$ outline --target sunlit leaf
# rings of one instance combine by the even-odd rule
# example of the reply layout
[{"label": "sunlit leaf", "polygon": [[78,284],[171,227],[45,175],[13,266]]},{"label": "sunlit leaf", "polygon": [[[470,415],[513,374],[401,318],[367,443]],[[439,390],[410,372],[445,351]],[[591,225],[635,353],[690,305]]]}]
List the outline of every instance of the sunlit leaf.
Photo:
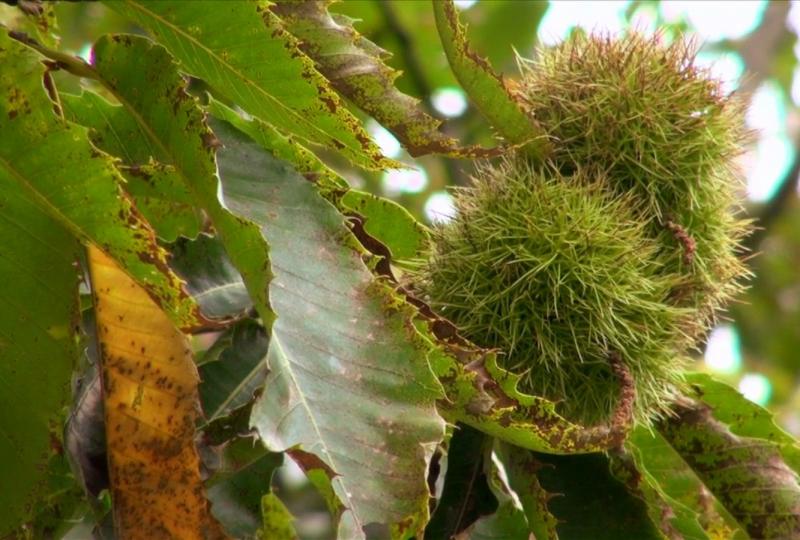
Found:
[{"label": "sunlit leaf", "polygon": [[[76,324],[78,320],[77,269],[74,264],[80,248],[68,230],[29,200],[5,168],[0,167],[0,279],[4,285],[0,289],[0,434],[0,537],[4,537],[35,512],[35,504],[46,492],[47,463],[51,455],[59,450],[61,410],[68,400],[70,376],[78,353],[75,338]],[[0,107],[8,103],[8,77],[5,70],[0,75]],[[5,132],[6,111],[0,111],[0,124]],[[0,50],[0,62],[8,61]]]},{"label": "sunlit leaf", "polygon": [[200,477],[200,464],[194,442],[195,424],[198,414],[197,373],[187,339],[150,298],[113,260],[94,247],[89,248],[89,264],[95,304],[97,331],[103,373],[106,431],[111,491],[114,508],[115,529],[119,538],[226,538],[211,515]]},{"label": "sunlit leaf", "polygon": [[265,539],[286,540],[293,540],[298,537],[293,525],[293,518],[280,499],[273,493],[268,493],[262,497],[261,508],[263,523],[260,532],[261,538]]},{"label": "sunlit leaf", "polygon": [[139,0],[109,1],[108,6],[126,16],[150,32],[178,58],[187,72],[201,78],[249,112],[270,122],[283,131],[338,151],[357,164],[370,169],[387,167],[393,163],[380,155],[380,151],[357,120],[343,105],[326,80],[315,69],[312,61],[299,51],[296,39],[283,29],[281,21],[268,9],[266,2],[218,2],[211,0],[143,2]]},{"label": "sunlit leaf", "polygon": [[[451,422],[459,421],[513,443],[530,449],[560,453],[578,453],[603,450],[617,445],[622,441],[630,421],[630,402],[621,405],[618,425],[585,428],[567,421],[556,413],[554,404],[542,398],[521,394],[516,388],[520,377],[499,368],[494,352],[481,350],[467,343],[458,344],[448,343],[456,338],[456,330],[452,324],[438,317],[416,299],[412,303],[427,315],[427,322],[418,320],[416,327],[428,350],[428,355],[435,372],[446,388],[448,400],[439,403],[439,411]],[[349,192],[346,182],[295,141],[281,135],[267,124],[258,120],[247,120],[215,100],[208,105],[213,113],[230,122],[280,159],[288,162],[309,181],[313,181],[321,194],[344,214],[353,210],[345,205]],[[423,226],[406,223],[402,226],[410,237],[400,245],[401,252],[409,245],[425,246],[428,240]],[[388,253],[385,245],[360,235],[358,240],[381,258]],[[384,229],[381,233],[388,246],[396,249],[392,243],[396,238]],[[368,223],[369,213],[376,214],[374,207],[366,213]],[[378,261],[376,268],[386,270]]]},{"label": "sunlit leaf", "polygon": [[428,232],[406,209],[394,202],[369,193],[351,189],[342,197],[341,204],[364,218],[364,229],[372,236],[388,247],[394,261],[419,257],[427,245],[428,237]]},{"label": "sunlit leaf", "polygon": [[192,204],[191,195],[173,166],[163,164],[169,162],[169,158],[152,141],[144,129],[122,106],[114,105],[93,92],[85,91],[79,95],[61,94],[60,97],[65,116],[68,120],[90,128],[90,138],[96,147],[122,160],[118,168],[127,180],[125,190],[133,197],[137,207],[162,239],[169,242],[173,241],[180,235],[192,238],[198,234],[202,224],[202,213]]},{"label": "sunlit leaf", "polygon": [[191,327],[197,323],[196,305],[181,288],[181,281],[167,268],[165,253],[156,243],[154,234],[119,188],[122,180],[109,158],[90,144],[86,128],[65,121],[60,114],[60,107],[52,101],[44,89],[52,83],[38,54],[0,31],[0,48],[4,67],[1,74],[0,125],[4,144],[0,146],[0,169],[8,180],[26,192],[27,196],[80,239],[93,243],[119,261],[130,274],[143,285],[181,327]]}]

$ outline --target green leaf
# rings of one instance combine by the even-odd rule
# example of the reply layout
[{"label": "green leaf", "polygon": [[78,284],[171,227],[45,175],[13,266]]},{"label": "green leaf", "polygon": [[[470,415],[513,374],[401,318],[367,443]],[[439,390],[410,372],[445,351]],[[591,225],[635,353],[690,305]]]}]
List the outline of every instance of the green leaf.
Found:
[{"label": "green leaf", "polygon": [[278,128],[306,140],[340,152],[354,163],[369,169],[378,169],[392,166],[393,162],[384,157],[357,120],[344,106],[325,78],[316,71],[312,61],[301,52],[297,40],[283,29],[281,21],[267,8],[268,4],[260,1],[219,3],[212,0],[146,2],[138,0],[108,1],[108,6],[126,16],[152,34],[178,58],[187,72],[202,79],[250,113],[272,123]]},{"label": "green leaf", "polygon": [[[62,410],[68,399],[70,378],[77,351],[74,326],[78,318],[77,269],[74,264],[80,248],[68,230],[29,200],[6,168],[0,166],[0,280],[5,284],[0,290],[0,426],[0,475],[4,487],[0,491],[0,537],[4,537],[33,514],[37,503],[46,493],[46,477],[48,461],[59,445]],[[9,46],[5,38],[0,37],[0,63],[5,67],[0,74],[0,107],[7,106],[10,96],[26,96],[23,90],[9,94],[9,83],[24,84],[23,78],[14,80],[9,54],[21,54]],[[11,141],[5,138],[7,109],[0,111],[0,123],[6,145]],[[27,152],[21,152],[16,158],[21,161]]]},{"label": "green leaf", "polygon": [[170,265],[186,282],[188,289],[200,306],[204,314],[215,319],[225,319],[235,317],[240,317],[254,306],[241,276],[228,258],[223,245],[219,238],[203,234],[191,241],[180,241],[172,247]]},{"label": "green leaf", "polygon": [[371,523],[393,526],[396,536],[412,536],[427,519],[428,492],[425,473],[434,445],[442,438],[443,424],[433,405],[441,391],[415,341],[414,329],[407,327],[400,304],[381,283],[374,282],[341,216],[317,192],[312,183],[225,123],[214,122],[214,132],[225,143],[218,156],[225,203],[234,211],[260,224],[272,248],[272,261],[275,277],[270,289],[278,318],[273,328],[268,355],[269,373],[264,392],[254,407],[251,421],[268,448],[276,452],[297,447],[316,456],[333,473],[332,484],[336,495],[348,509],[342,519],[352,521],[360,537],[364,526]]},{"label": "green leaf", "polygon": [[[790,538],[800,534],[800,486],[797,473],[787,464],[784,453],[793,461],[798,451],[772,423],[770,416],[747,404],[745,398],[723,390],[721,385],[704,376],[693,376],[694,382],[699,384],[698,397],[702,400],[675,406],[677,416],[659,425],[659,431],[724,507],[753,538]],[[722,411],[741,431],[758,436],[738,435],[732,428],[715,417],[715,410],[705,401],[704,386]]]},{"label": "green leaf", "polygon": [[85,91],[80,95],[61,94],[60,98],[66,119],[92,129],[89,136],[96,147],[121,159],[122,163],[118,168],[126,178],[125,190],[134,198],[136,205],[161,238],[168,242],[175,241],[180,235],[192,238],[197,236],[202,225],[202,213],[193,206],[190,194],[174,167],[160,163],[169,159],[155,146],[141,126],[123,107],[112,104],[93,92]]},{"label": "green leaf", "polygon": [[645,503],[628,492],[624,484],[612,475],[607,457],[602,454],[592,454],[577,456],[559,456],[536,453],[533,458],[538,464],[537,475],[542,489],[551,494],[560,494],[548,501],[548,510],[558,521],[556,528],[559,540],[618,540],[622,538],[635,538],[639,540],[664,538],[649,518]]},{"label": "green leaf", "polygon": [[293,517],[289,512],[281,500],[273,493],[268,493],[261,499],[261,508],[263,523],[260,532],[260,538],[267,540],[290,540],[298,538],[293,525]]},{"label": "green leaf", "polygon": [[0,81],[0,127],[4,143],[0,148],[0,170],[11,189],[23,189],[28,197],[81,240],[93,243],[118,261],[148,292],[181,328],[191,327],[197,324],[197,306],[182,289],[180,280],[167,268],[165,252],[157,245],[152,230],[120,190],[121,178],[108,157],[89,144],[87,129],[63,120],[57,107],[44,90],[53,87],[38,54],[0,32],[0,60],[4,67]]},{"label": "green leaf", "polygon": [[120,36],[104,36],[93,46],[95,75],[114,95],[147,136],[157,155],[164,156],[167,163],[173,165],[196,204],[206,211],[216,227],[219,238],[233,264],[241,274],[248,291],[265,325],[269,327],[274,316],[269,303],[268,285],[271,278],[268,246],[258,228],[248,221],[230,213],[219,200],[215,158],[215,148],[218,143],[205,123],[205,115],[198,105],[197,100],[186,93],[185,84],[168,52],[162,47],[144,38],[124,35]]},{"label": "green leaf", "polygon": [[207,422],[212,422],[218,418],[228,415],[232,410],[242,406],[253,399],[255,391],[263,385],[267,372],[266,357],[269,340],[263,327],[250,319],[245,319],[228,330],[218,339],[231,344],[219,354],[216,361],[204,363],[200,368],[200,375],[203,382],[200,387],[200,395]]},{"label": "green leaf", "polygon": [[477,147],[461,148],[456,140],[441,133],[439,129],[441,122],[425,112],[417,99],[402,93],[395,86],[395,80],[401,73],[385,65],[381,57],[388,54],[355,31],[352,25],[353,21],[343,16],[332,16],[327,10],[331,0],[317,0],[301,2],[284,0],[276,3],[271,9],[284,23],[287,30],[299,39],[299,46],[315,63],[318,69],[338,92],[345,96],[394,134],[412,156],[417,156],[434,153],[463,157],[475,157],[491,153]]},{"label": "green leaf", "polygon": [[543,158],[546,141],[536,123],[526,112],[520,102],[511,91],[502,77],[496,75],[486,60],[478,56],[470,49],[463,26],[459,23],[457,12],[452,0],[431,0],[441,41],[452,70],[461,85],[481,113],[497,131],[512,143],[527,145],[527,149],[534,157]]},{"label": "green leaf", "polygon": [[494,513],[497,509],[498,503],[489,486],[484,460],[491,446],[491,440],[482,433],[468,426],[457,425],[449,442],[446,461],[447,465],[442,492],[437,502],[437,506],[425,531],[425,538],[432,540],[455,537],[483,516]]},{"label": "green leaf", "polygon": [[428,244],[429,234],[425,227],[415,220],[411,214],[403,207],[393,201],[368,193],[351,189],[341,197],[341,204],[364,218],[364,227],[367,233],[374,237],[390,250],[393,261],[415,258],[419,257]]}]

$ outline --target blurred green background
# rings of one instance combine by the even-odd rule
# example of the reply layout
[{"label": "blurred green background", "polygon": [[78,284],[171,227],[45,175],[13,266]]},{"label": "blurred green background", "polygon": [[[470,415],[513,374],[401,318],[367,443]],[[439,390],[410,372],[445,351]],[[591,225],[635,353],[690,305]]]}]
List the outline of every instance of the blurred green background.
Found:
[{"label": "blurred green background", "polygon": [[[725,314],[696,353],[697,369],[709,371],[738,388],[746,397],[773,410],[786,430],[800,437],[800,206],[797,181],[800,159],[797,151],[800,97],[800,3],[755,1],[592,1],[456,0],[475,49],[509,78],[517,77],[516,56],[533,57],[537,46],[556,43],[576,28],[618,34],[634,30],[646,33],[659,32],[665,42],[682,33],[693,37],[701,48],[697,60],[724,82],[728,91],[741,94],[748,102],[746,122],[753,131],[752,144],[739,159],[744,179],[742,195],[748,213],[762,228],[748,240],[754,277],[748,293]],[[365,36],[392,54],[386,61],[404,74],[396,81],[401,90],[419,98],[427,110],[445,121],[444,130],[464,143],[494,144],[494,137],[458,88],[441,49],[428,0],[347,0],[333,5],[332,10],[360,21],[354,26]],[[447,186],[468,184],[473,164],[468,161],[444,159],[433,156],[415,160],[405,153],[395,138],[371,119],[364,121],[386,155],[409,164],[409,169],[370,174],[333,163],[352,185],[399,201],[426,223],[446,219],[453,209]],[[64,2],[51,7],[57,17],[62,48],[90,60],[92,41],[106,32],[139,32],[101,4]],[[0,3],[0,22],[14,28],[23,16],[18,9]],[[287,470],[283,476],[286,490],[303,484],[302,472]],[[75,78],[61,78],[68,90],[79,91]]]}]

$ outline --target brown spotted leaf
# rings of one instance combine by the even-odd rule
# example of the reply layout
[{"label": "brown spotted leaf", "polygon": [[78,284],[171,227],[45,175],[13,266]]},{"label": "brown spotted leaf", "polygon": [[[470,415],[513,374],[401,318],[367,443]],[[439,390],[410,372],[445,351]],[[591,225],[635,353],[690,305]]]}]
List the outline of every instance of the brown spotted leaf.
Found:
[{"label": "brown spotted leaf", "polygon": [[[31,200],[79,239],[94,244],[118,261],[159,303],[175,323],[182,327],[191,327],[197,324],[197,305],[183,290],[181,280],[166,266],[166,253],[157,245],[154,233],[121,190],[122,179],[108,156],[95,148],[89,141],[87,129],[62,118],[60,106],[50,99],[56,96],[39,54],[0,31],[0,52],[3,56],[2,85],[0,89],[0,130],[4,144],[0,146],[0,170]],[[52,89],[49,97],[45,88]]]},{"label": "brown spotted leaf", "polygon": [[460,157],[484,157],[499,153],[498,149],[493,150],[476,147],[460,147],[457,141],[439,131],[441,122],[424,111],[417,99],[401,92],[395,86],[395,80],[401,73],[386,65],[382,59],[387,53],[356,32],[350,19],[341,16],[335,17],[327,11],[331,0],[296,1],[292,0],[282,0],[271,7],[272,11],[280,17],[288,31],[300,40],[299,46],[315,63],[318,69],[338,92],[345,96],[394,134],[412,156],[417,156],[434,153]]},{"label": "brown spotted leaf", "polygon": [[693,375],[690,379],[696,386],[696,398],[675,406],[676,417],[664,422],[659,428],[660,433],[703,483],[708,490],[753,539],[800,538],[800,485],[797,472],[792,467],[797,465],[798,448],[790,437],[775,427],[767,413],[732,390],[724,391],[724,385],[702,375]]},{"label": "brown spotted leaf", "polygon": [[146,539],[163,538],[210,539],[226,537],[211,515],[200,475],[199,457],[194,443],[195,425],[199,410],[197,387],[199,380],[188,340],[140,287],[111,259],[98,249],[90,247],[88,256],[96,313],[97,335],[102,365],[107,448],[115,530],[119,539]]},{"label": "brown spotted leaf", "polygon": [[145,29],[180,60],[185,71],[204,80],[251,114],[270,122],[282,131],[293,134],[305,140],[337,151],[356,164],[369,169],[382,169],[396,164],[383,156],[357,119],[348,111],[327,81],[315,68],[312,60],[302,52],[296,39],[284,29],[280,20],[268,8],[268,3],[261,1],[222,2],[211,0],[160,0],[154,3],[138,0],[108,1],[109,6]]}]

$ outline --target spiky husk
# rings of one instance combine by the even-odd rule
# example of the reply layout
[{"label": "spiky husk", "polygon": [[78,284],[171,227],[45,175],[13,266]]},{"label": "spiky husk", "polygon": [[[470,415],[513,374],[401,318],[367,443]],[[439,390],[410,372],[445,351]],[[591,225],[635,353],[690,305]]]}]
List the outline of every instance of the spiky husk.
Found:
[{"label": "spiky husk", "polygon": [[455,190],[457,214],[452,222],[436,228],[430,261],[416,274],[429,301],[476,343],[504,350],[503,366],[523,375],[523,390],[555,400],[563,415],[586,424],[607,420],[615,408],[619,388],[609,366],[609,356],[616,353],[632,371],[636,385],[636,422],[646,425],[663,414],[681,387],[682,358],[711,324],[717,311],[741,288],[738,279],[747,273],[736,251],[748,225],[736,216],[740,177],[733,163],[745,137],[739,101],[723,95],[719,83],[693,65],[692,47],[680,41],[665,47],[655,39],[633,35],[621,40],[577,34],[563,45],[542,50],[536,60],[525,64],[522,91],[531,112],[553,144],[548,164],[531,163],[521,156],[478,171],[472,187]]},{"label": "spiky husk", "polygon": [[646,235],[632,196],[613,196],[605,179],[580,170],[567,178],[551,168],[536,170],[522,161],[509,161],[498,167],[485,167],[477,174],[471,187],[454,191],[458,214],[450,224],[435,229],[434,252],[422,285],[441,314],[455,322],[468,339],[504,351],[503,366],[524,375],[524,389],[560,402],[559,409],[568,417],[591,423],[607,419],[617,403],[618,384],[609,366],[609,355],[618,354],[632,371],[637,385],[636,415],[642,422],[662,412],[680,382],[681,362],[675,362],[674,349],[688,343],[681,323],[687,311],[670,305],[669,299],[676,282],[657,262],[660,246]]},{"label": "spiky husk", "polygon": [[621,39],[577,33],[561,45],[540,50],[536,60],[523,63],[522,91],[530,110],[552,142],[551,160],[565,175],[579,167],[605,174],[616,194],[632,193],[642,206],[641,218],[649,223],[649,231],[662,245],[666,271],[680,274],[685,282],[674,293],[679,304],[697,309],[696,335],[701,335],[717,311],[742,289],[736,280],[746,272],[736,251],[748,225],[736,217],[741,176],[734,162],[747,136],[742,119],[743,102],[736,96],[725,96],[720,82],[694,63],[695,45],[680,39],[665,47],[658,36],[646,37],[636,34]]}]

